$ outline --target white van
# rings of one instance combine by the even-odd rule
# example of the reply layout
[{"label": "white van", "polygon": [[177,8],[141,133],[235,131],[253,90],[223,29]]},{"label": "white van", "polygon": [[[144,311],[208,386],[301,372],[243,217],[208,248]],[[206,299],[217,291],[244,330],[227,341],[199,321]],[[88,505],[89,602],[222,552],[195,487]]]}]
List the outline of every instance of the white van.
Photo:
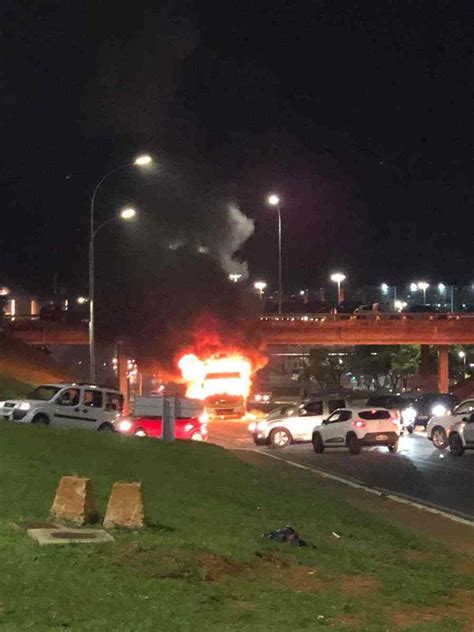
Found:
[{"label": "white van", "polygon": [[45,384],[37,387],[24,399],[7,400],[0,403],[0,419],[8,420],[20,423],[29,423],[47,425],[54,427],[73,428],[83,428],[102,431],[114,431],[113,423],[123,409],[123,396],[117,391],[89,384],[67,383]]}]

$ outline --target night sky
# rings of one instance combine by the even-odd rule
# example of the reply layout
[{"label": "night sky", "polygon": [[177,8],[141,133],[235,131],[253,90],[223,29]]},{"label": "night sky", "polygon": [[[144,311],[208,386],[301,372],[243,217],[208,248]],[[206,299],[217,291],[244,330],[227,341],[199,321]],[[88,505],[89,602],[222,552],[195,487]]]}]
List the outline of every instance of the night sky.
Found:
[{"label": "night sky", "polygon": [[193,267],[188,260],[196,254],[169,251],[171,237],[193,234],[192,248],[207,239],[212,245],[227,234],[221,208],[230,200],[255,222],[255,231],[242,250],[241,258],[248,261],[250,277],[276,282],[276,216],[263,202],[267,191],[278,190],[284,201],[284,284],[295,287],[320,285],[335,267],[345,270],[352,283],[407,282],[422,275],[433,281],[472,283],[474,55],[474,16],[471,3],[460,1],[342,1],[179,2],[101,2],[4,0],[0,8],[1,30],[0,82],[3,153],[0,170],[4,222],[1,234],[2,282],[51,291],[55,272],[61,285],[75,292],[86,292],[88,202],[95,183],[110,168],[146,149],[157,157],[156,173],[138,174],[133,169],[109,181],[98,200],[98,217],[104,220],[121,205],[133,202],[141,211],[136,226],[110,226],[98,245],[99,289],[124,290],[119,299],[126,303],[137,290],[180,278],[180,270],[212,279],[220,275],[202,254]]}]

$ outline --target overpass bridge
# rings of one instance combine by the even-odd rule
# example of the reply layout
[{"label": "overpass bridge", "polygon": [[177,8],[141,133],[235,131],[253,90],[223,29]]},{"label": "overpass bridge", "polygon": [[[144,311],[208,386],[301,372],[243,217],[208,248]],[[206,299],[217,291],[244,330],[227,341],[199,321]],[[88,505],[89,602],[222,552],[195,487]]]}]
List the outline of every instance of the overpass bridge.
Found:
[{"label": "overpass bridge", "polygon": [[443,313],[425,314],[394,314],[374,313],[372,314],[286,314],[275,316],[262,316],[258,325],[263,341],[268,345],[344,346],[365,345],[434,345],[438,347],[438,383],[440,392],[447,392],[449,387],[449,367],[448,346],[459,344],[466,345],[474,345],[474,314],[447,314]]},{"label": "overpass bridge", "polygon": [[88,345],[88,324],[83,322],[79,323],[73,323],[49,321],[44,321],[33,318],[17,318],[4,323],[2,329],[7,333],[23,341],[28,344],[39,346],[44,345]]}]

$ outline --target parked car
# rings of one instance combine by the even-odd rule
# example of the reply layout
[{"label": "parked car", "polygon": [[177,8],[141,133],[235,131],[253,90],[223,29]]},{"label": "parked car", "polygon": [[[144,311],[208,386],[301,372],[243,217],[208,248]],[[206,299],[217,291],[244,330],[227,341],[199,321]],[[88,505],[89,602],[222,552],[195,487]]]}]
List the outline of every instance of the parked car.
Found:
[{"label": "parked car", "polygon": [[[125,435],[140,437],[150,437],[161,438],[162,434],[162,417],[147,417],[127,418],[129,417],[116,421],[115,427],[117,431]],[[208,437],[208,429],[207,424],[202,422],[197,417],[187,418],[189,417],[175,419],[175,438],[178,439],[200,441],[207,441]]]},{"label": "parked car", "polygon": [[438,313],[440,312],[439,308],[435,305],[415,304],[414,305],[410,305],[406,307],[403,311],[404,313],[415,314],[420,313],[418,314],[433,313]]},{"label": "parked car", "polygon": [[427,427],[428,423],[432,417],[439,417],[450,413],[455,407],[458,402],[457,398],[453,395],[449,394],[432,393],[428,393],[422,395],[415,399],[411,406],[406,409],[403,414],[404,423],[411,434],[417,426]]},{"label": "parked car", "polygon": [[312,440],[314,452],[318,454],[322,453],[325,448],[348,448],[351,454],[359,454],[362,446],[386,446],[390,452],[396,452],[398,448],[399,432],[399,426],[392,417],[389,410],[382,408],[349,409],[345,408],[334,411],[318,428],[313,431]]},{"label": "parked car", "polygon": [[295,442],[311,441],[313,430],[335,409],[346,406],[345,397],[333,396],[312,398],[294,406],[283,407],[272,412],[264,419],[248,426],[256,445],[270,445],[276,448],[283,448]]},{"label": "parked car", "polygon": [[46,384],[37,387],[24,399],[11,399],[0,403],[0,418],[20,423],[29,423],[67,428],[83,428],[102,431],[114,431],[113,423],[121,412],[123,408],[123,396],[117,391],[90,384],[66,383]]},{"label": "parked car", "polygon": [[432,441],[434,446],[440,449],[446,448],[449,444],[449,438],[452,432],[459,432],[458,427],[460,423],[465,423],[470,420],[470,416],[474,413],[474,398],[462,401],[458,406],[457,405],[451,413],[435,417],[430,420],[427,426],[427,438]]},{"label": "parked car", "polygon": [[401,431],[403,431],[405,427],[404,421],[405,411],[415,402],[415,397],[403,395],[388,394],[388,395],[371,396],[366,403],[366,406],[375,408],[379,407],[389,409],[393,419],[397,420]]}]

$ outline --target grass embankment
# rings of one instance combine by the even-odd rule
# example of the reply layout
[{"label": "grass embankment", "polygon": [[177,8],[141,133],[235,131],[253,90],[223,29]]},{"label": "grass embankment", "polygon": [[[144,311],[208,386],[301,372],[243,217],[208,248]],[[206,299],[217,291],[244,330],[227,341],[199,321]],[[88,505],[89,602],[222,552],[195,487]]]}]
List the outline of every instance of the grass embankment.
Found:
[{"label": "grass embankment", "polygon": [[[316,479],[302,472],[282,472],[277,464],[265,470],[241,462],[237,457],[216,446],[179,442],[173,445],[84,431],[56,431],[46,428],[14,426],[0,421],[0,630],[198,631],[204,630],[275,631],[313,630],[325,627],[337,630],[387,630],[448,631],[473,629],[472,599],[474,582],[467,562],[410,532],[399,530],[354,509],[319,486]],[[74,474],[92,477],[99,511],[103,513],[114,480],[142,480],[150,527],[142,532],[116,532],[114,544],[44,548],[9,527],[12,520],[46,519],[60,475]],[[315,548],[295,548],[262,540],[261,533],[288,524],[294,526]]]},{"label": "grass embankment", "polygon": [[66,370],[55,362],[44,352],[28,345],[20,340],[3,335],[0,338],[0,399],[25,396],[35,386],[41,383],[61,382],[71,378]]}]

